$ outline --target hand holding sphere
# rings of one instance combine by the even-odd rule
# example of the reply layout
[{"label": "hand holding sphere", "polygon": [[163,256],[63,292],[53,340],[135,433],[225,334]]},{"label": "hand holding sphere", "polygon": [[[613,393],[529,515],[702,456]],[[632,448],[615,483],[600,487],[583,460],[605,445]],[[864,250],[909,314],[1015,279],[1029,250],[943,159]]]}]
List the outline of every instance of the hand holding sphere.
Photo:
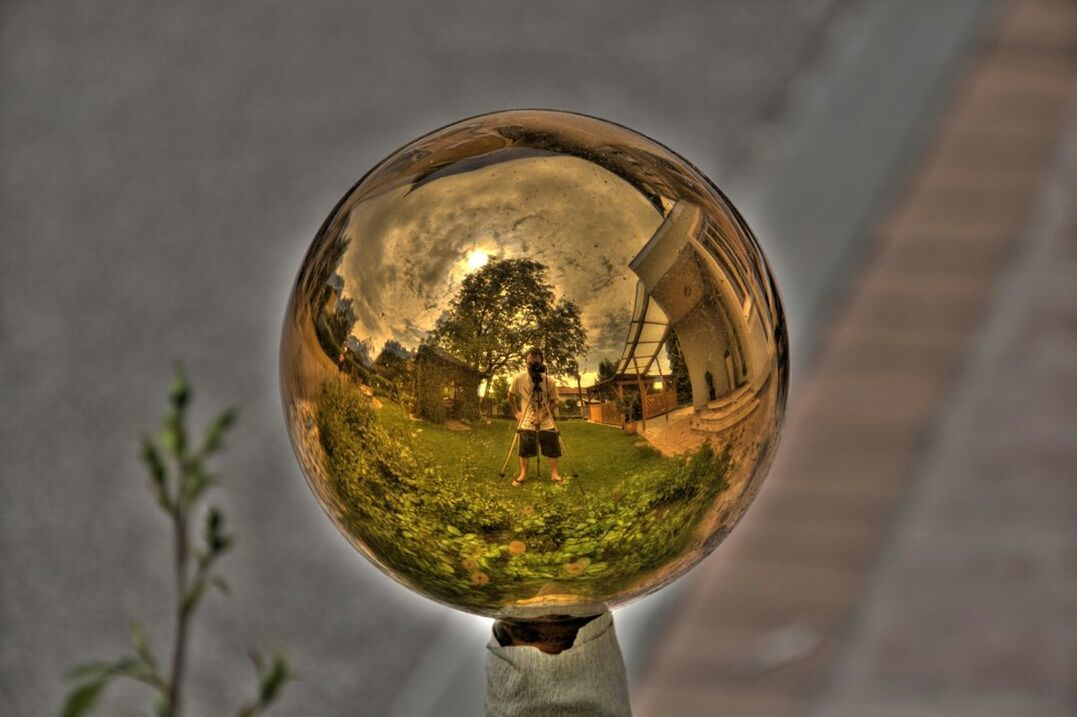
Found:
[{"label": "hand holding sphere", "polygon": [[[727,199],[690,164],[653,140],[609,122],[570,113],[527,110],[487,114],[442,128],[396,151],[363,177],[339,202],[318,232],[299,271],[286,314],[281,349],[282,394],[292,443],[314,493],[346,538],[379,568],[404,585],[434,600],[515,626],[585,619],[658,589],[694,566],[729,533],[755,495],[773,456],[784,410],[789,365],[783,314],[767,263],[745,223]],[[541,376],[526,359],[534,347],[541,356]]]}]

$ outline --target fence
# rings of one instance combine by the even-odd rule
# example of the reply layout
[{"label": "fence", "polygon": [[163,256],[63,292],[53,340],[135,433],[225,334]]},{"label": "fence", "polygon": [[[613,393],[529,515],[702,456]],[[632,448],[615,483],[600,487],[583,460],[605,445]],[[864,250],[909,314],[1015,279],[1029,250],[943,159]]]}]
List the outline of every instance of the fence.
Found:
[{"label": "fence", "polygon": [[600,403],[594,403],[589,405],[590,421],[610,425],[621,426],[623,423],[623,417],[615,403],[611,401]]},{"label": "fence", "polygon": [[643,396],[643,415],[646,420],[666,413],[673,410],[677,407],[677,396],[675,390],[668,389],[659,393],[648,393]]}]

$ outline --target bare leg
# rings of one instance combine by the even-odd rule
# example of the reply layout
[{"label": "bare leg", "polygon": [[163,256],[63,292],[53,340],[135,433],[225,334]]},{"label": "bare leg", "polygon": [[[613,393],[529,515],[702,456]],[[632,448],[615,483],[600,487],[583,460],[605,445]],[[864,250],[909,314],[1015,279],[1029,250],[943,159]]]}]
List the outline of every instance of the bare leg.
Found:
[{"label": "bare leg", "polygon": [[525,457],[520,457],[520,471],[513,485],[517,485],[527,479],[529,462],[529,458]]},{"label": "bare leg", "polygon": [[555,482],[561,482],[563,477],[559,474],[558,463],[558,458],[551,458],[553,457],[547,459],[550,466],[551,476],[551,480]]}]

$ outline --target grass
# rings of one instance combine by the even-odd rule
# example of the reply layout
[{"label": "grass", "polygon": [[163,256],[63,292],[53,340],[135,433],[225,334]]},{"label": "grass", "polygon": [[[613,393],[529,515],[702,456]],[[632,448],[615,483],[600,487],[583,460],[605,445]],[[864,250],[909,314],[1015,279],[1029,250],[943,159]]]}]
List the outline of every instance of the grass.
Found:
[{"label": "grass", "polygon": [[546,460],[541,480],[533,477],[518,487],[510,484],[518,469],[517,458],[511,458],[504,479],[498,475],[512,441],[515,422],[500,419],[455,432],[447,426],[409,419],[399,405],[386,401],[380,409],[348,383],[328,381],[318,404],[318,433],[325,456],[324,472],[338,523],[396,577],[421,593],[470,611],[494,615],[506,607],[535,601],[606,602],[637,588],[650,572],[677,557],[685,548],[700,517],[725,487],[731,460],[728,450],[718,453],[706,442],[693,455],[665,458],[641,439],[608,427],[577,421],[560,422],[566,449],[562,470],[566,484],[550,482]]},{"label": "grass", "polygon": [[[475,424],[466,431],[453,430],[446,426],[407,418],[399,405],[387,403],[377,414],[384,425],[409,436],[412,441],[436,458],[445,475],[469,476],[473,479],[489,480],[488,486],[516,502],[526,502],[538,482],[549,483],[550,465],[544,457],[539,461],[540,481],[536,481],[536,459],[531,459],[527,481],[519,487],[510,486],[519,469],[518,452],[514,449],[505,469],[505,477],[500,479],[499,474],[513,440],[516,424],[513,420],[494,418],[488,423]],[[613,491],[626,475],[662,467],[670,462],[641,437],[628,435],[616,428],[579,420],[558,421],[564,453],[559,468],[569,483],[565,487],[609,491]]]}]

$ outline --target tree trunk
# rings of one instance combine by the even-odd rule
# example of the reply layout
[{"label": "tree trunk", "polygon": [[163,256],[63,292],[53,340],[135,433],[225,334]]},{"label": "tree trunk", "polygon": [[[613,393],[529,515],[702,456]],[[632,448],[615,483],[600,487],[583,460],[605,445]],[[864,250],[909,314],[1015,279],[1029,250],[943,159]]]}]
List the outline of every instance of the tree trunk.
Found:
[{"label": "tree trunk", "polygon": [[[493,379],[493,377],[486,377],[485,380],[485,387],[483,393],[482,402],[482,406],[485,407],[487,403],[487,399],[489,394]],[[485,417],[489,418],[492,416],[488,415]],[[482,415],[482,410],[480,410],[480,415]]]},{"label": "tree trunk", "polygon": [[578,373],[575,375],[577,386],[577,402],[579,407],[581,419],[585,419],[589,418],[584,415],[584,404],[581,384],[580,380],[580,376]]}]

